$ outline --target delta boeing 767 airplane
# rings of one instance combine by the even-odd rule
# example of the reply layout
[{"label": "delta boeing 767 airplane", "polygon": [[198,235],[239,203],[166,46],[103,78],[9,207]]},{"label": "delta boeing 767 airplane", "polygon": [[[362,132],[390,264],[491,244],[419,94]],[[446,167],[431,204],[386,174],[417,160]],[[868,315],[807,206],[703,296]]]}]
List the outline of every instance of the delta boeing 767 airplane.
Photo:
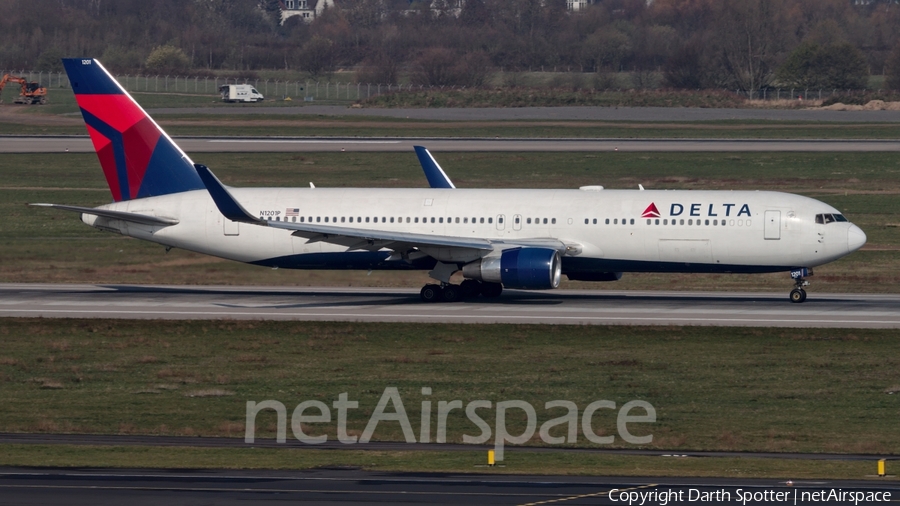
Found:
[{"label": "delta boeing 767 airplane", "polygon": [[[718,273],[787,272],[794,281],[789,300],[803,303],[812,268],[838,259],[864,246],[867,236],[836,209],[820,201],[789,193],[753,191],[685,191],[611,190],[588,186],[573,190],[493,189],[457,189],[423,147],[416,149],[432,187],[409,189],[349,188],[237,188],[224,186],[208,168],[194,163],[95,59],[64,59],[64,65],[115,202],[94,208],[49,204],[37,204],[81,213],[81,220],[92,227],[174,247],[262,266],[297,269],[425,269],[436,282],[421,288],[422,300],[451,302],[471,296],[498,297],[504,288],[531,290],[557,289],[563,274],[570,280],[617,281],[624,272]],[[451,276],[461,271],[464,282],[452,285]]]}]

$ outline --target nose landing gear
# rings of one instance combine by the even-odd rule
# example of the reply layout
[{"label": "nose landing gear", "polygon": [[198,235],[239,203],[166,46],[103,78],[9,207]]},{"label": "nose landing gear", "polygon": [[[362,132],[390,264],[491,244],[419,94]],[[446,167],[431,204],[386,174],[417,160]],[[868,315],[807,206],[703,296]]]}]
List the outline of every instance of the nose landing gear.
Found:
[{"label": "nose landing gear", "polygon": [[789,297],[790,297],[791,302],[796,303],[801,303],[805,301],[807,297],[806,291],[802,288],[797,287],[791,290]]},{"label": "nose landing gear", "polygon": [[789,295],[790,301],[793,303],[801,303],[805,301],[807,297],[807,294],[804,288],[809,286],[809,282],[804,279],[804,276],[810,276],[813,274],[812,269],[804,268],[791,270],[791,275],[794,280],[794,286]]}]

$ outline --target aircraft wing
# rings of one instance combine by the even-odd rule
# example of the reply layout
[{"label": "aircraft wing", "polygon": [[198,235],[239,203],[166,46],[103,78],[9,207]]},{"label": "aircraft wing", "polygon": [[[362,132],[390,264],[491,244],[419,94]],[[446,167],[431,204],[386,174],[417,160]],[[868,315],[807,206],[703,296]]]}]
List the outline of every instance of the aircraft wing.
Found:
[{"label": "aircraft wing", "polygon": [[168,226],[175,225],[180,222],[176,219],[152,216],[142,214],[102,209],[65,205],[42,203],[32,203],[28,206],[42,207],[46,207],[92,215],[147,225],[160,226]]},{"label": "aircraft wing", "polygon": [[308,238],[312,243],[320,241],[344,245],[351,249],[362,249],[377,250],[383,248],[399,250],[405,247],[424,247],[460,248],[485,252],[493,251],[496,247],[492,241],[480,238],[470,238],[364,229],[326,225],[262,220],[253,216],[233,197],[219,180],[207,167],[197,164],[195,167],[221,213],[229,220],[293,231],[293,235]]}]

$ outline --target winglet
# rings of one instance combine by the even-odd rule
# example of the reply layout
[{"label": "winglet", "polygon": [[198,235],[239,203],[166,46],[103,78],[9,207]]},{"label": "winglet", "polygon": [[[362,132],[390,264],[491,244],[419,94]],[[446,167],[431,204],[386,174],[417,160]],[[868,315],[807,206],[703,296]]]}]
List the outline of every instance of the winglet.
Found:
[{"label": "winglet", "polygon": [[455,186],[430,153],[424,146],[414,146],[415,151],[431,188],[438,188],[453,189]]},{"label": "winglet", "polygon": [[247,212],[227,190],[214,174],[205,165],[195,164],[194,166],[201,179],[217,207],[224,217],[232,221],[259,224],[265,224],[265,221],[254,218],[251,214]]}]

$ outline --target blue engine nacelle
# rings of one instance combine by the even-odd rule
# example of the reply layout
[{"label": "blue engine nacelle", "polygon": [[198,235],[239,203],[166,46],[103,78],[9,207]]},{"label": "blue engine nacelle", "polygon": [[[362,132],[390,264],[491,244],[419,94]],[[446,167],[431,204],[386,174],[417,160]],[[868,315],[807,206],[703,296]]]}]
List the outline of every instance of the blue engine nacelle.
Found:
[{"label": "blue engine nacelle", "polygon": [[481,280],[487,282],[501,283],[505,288],[536,290],[558,288],[561,277],[561,263],[558,251],[547,248],[515,248],[502,251],[497,255],[489,256],[463,266],[463,274],[465,278]]}]

